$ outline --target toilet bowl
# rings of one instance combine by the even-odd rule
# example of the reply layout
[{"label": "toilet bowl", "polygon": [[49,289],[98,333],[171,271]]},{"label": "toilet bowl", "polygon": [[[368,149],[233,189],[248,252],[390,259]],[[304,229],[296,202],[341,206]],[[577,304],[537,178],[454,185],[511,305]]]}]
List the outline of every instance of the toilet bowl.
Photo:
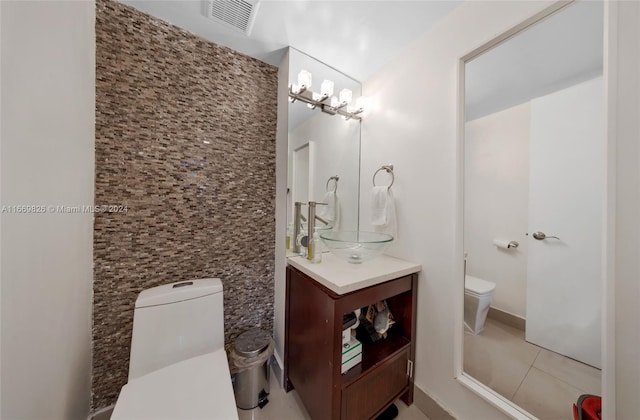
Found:
[{"label": "toilet bowl", "polygon": [[237,419],[238,417],[226,353],[224,349],[223,298],[222,284],[219,279],[203,279],[174,283],[145,290],[138,296],[135,307],[128,382],[121,390],[112,415],[112,420],[135,419],[185,419],[190,418],[225,419]]},{"label": "toilet bowl", "polygon": [[465,282],[464,311],[464,320],[465,326],[469,331],[475,335],[483,331],[487,315],[489,310],[496,284],[492,282],[468,275],[465,275]]}]

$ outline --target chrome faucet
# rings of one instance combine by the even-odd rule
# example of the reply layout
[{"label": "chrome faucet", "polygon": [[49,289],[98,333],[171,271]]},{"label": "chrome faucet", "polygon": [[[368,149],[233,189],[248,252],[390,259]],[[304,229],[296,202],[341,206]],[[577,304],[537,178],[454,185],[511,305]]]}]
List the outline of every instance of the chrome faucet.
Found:
[{"label": "chrome faucet", "polygon": [[327,205],[327,203],[320,203],[313,201],[309,201],[308,206],[309,206],[308,213],[308,229],[307,233],[310,237],[313,236],[315,229],[315,220],[317,219],[326,225],[330,224],[326,220],[316,215],[316,205]]},{"label": "chrome faucet", "polygon": [[[300,233],[300,228],[303,222],[308,222],[307,236],[312,236],[315,228],[315,220],[318,220],[328,226],[329,222],[316,214],[316,205],[327,205],[327,203],[318,203],[314,201],[310,201],[309,203],[295,202],[294,205],[294,212],[293,243],[293,253],[300,253],[300,244],[297,239]],[[302,212],[302,205],[309,205],[308,214],[308,218],[305,218]]]}]

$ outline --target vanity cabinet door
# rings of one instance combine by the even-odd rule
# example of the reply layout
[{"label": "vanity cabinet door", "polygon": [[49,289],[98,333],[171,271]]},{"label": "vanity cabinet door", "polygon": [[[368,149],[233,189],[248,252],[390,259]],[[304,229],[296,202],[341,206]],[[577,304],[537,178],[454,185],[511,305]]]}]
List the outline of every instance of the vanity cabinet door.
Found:
[{"label": "vanity cabinet door", "polygon": [[369,419],[378,414],[386,406],[406,390],[409,380],[407,365],[409,358],[409,348],[382,365],[372,370],[352,384],[345,388],[342,393],[342,418],[352,420]]}]

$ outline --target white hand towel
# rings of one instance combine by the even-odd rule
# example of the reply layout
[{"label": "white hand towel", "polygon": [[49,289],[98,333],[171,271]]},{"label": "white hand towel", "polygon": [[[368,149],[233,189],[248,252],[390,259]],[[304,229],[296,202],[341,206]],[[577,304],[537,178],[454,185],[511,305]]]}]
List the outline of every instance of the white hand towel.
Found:
[{"label": "white hand towel", "polygon": [[317,207],[317,216],[324,218],[328,223],[336,229],[339,217],[339,211],[338,198],[336,192],[327,192],[323,198],[323,203],[327,203],[327,205],[322,205]]},{"label": "white hand towel", "polygon": [[333,208],[334,210],[333,219],[329,220],[334,230],[338,230],[339,228],[340,223],[341,219],[341,211],[339,198],[336,193],[333,193],[334,197]]},{"label": "white hand towel", "polygon": [[372,222],[375,231],[391,235],[395,239],[397,239],[397,227],[395,203],[392,191],[387,186],[382,186],[378,187],[374,187],[372,203]]},{"label": "white hand towel", "polygon": [[389,191],[388,187],[384,186],[374,186],[373,188],[372,197],[371,222],[373,226],[383,226],[387,224],[388,217],[387,210],[387,204],[389,197]]},{"label": "white hand towel", "polygon": [[394,240],[397,240],[397,224],[396,211],[395,200],[393,196],[393,193],[390,188],[388,191],[387,210],[387,224],[378,228],[380,232],[388,234],[392,236]]}]

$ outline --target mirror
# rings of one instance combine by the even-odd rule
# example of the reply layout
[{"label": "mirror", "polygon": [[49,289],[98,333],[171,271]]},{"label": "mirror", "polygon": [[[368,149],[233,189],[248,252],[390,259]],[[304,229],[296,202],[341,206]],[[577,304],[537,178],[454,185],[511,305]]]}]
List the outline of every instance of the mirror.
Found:
[{"label": "mirror", "polygon": [[[288,205],[287,217],[288,235],[292,230],[295,201],[306,203],[310,201],[323,202],[329,198],[328,194],[335,194],[334,208],[331,213],[332,217],[327,217],[334,229],[347,230],[358,230],[359,183],[360,161],[360,121],[356,119],[346,119],[340,115],[332,115],[317,108],[312,110],[306,103],[299,101],[291,102],[291,97],[288,107],[289,118],[288,137]],[[334,82],[334,95],[338,95],[341,89],[351,89],[354,98],[361,96],[361,84],[355,80],[319,61],[291,47],[289,53],[289,86],[298,84],[298,75],[301,70],[309,71],[312,76],[311,90],[319,93],[323,80],[330,80]],[[326,209],[318,205],[318,215],[326,215]],[[307,207],[303,205],[302,214],[306,217]],[[318,222],[316,226],[323,228],[325,224]]]},{"label": "mirror", "polygon": [[465,63],[464,190],[464,234],[465,272],[463,369],[465,373],[533,416],[543,419],[572,418],[571,408],[581,394],[600,394],[601,279],[605,146],[603,63],[603,2],[577,1]]}]

